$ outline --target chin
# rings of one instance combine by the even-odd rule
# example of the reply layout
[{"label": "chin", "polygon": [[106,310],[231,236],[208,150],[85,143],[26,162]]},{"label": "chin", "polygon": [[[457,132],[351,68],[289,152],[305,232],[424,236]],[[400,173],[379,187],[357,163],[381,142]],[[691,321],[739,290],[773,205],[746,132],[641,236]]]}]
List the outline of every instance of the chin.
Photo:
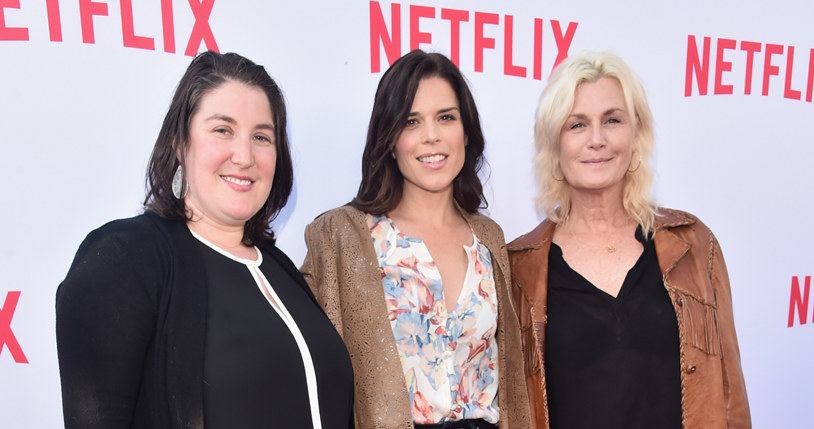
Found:
[{"label": "chin", "polygon": [[247,209],[238,210],[234,210],[227,212],[229,217],[233,219],[238,222],[245,223],[255,215],[259,211],[259,207],[257,210]]},{"label": "chin", "polygon": [[621,182],[580,182],[570,185],[572,188],[586,191],[595,192],[599,192],[612,189],[617,186],[621,185]]}]

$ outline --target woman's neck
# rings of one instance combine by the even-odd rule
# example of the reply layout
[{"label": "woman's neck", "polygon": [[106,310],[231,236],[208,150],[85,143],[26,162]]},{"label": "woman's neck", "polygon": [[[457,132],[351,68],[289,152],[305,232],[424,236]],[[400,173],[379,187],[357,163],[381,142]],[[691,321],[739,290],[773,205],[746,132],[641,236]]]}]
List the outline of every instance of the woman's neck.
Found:
[{"label": "woman's neck", "polygon": [[244,230],[240,227],[227,227],[210,222],[205,218],[199,218],[187,222],[188,228],[192,231],[223,250],[235,256],[246,259],[255,259],[257,256],[254,248],[246,245],[242,243]]},{"label": "woman's neck", "polygon": [[604,232],[623,227],[629,224],[630,218],[622,203],[621,195],[611,195],[607,193],[589,193],[573,192],[567,223],[572,229],[583,230],[587,232]]},{"label": "woman's neck", "polygon": [[388,216],[395,221],[418,223],[428,226],[439,228],[443,228],[451,223],[456,223],[461,221],[462,217],[458,209],[455,205],[451,191],[435,193],[422,191],[412,192],[407,188],[397,206],[388,213]]}]

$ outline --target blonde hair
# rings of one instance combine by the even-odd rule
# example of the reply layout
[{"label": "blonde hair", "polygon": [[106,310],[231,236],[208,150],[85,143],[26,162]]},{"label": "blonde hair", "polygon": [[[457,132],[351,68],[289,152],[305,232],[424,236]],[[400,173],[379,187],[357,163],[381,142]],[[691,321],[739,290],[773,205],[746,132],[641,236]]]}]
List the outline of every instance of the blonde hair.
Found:
[{"label": "blonde hair", "polygon": [[[564,223],[568,218],[571,207],[571,188],[564,179],[559,163],[559,139],[562,128],[573,107],[577,87],[584,82],[595,82],[604,77],[615,78],[622,87],[627,112],[631,112],[631,120],[638,125],[634,142],[635,150],[630,167],[624,177],[623,206],[626,211],[641,227],[647,238],[653,232],[656,207],[651,197],[652,177],[652,158],[654,147],[653,119],[642,84],[639,79],[621,58],[612,53],[584,51],[563,61],[555,70],[540,97],[536,113],[535,130],[535,147],[534,168],[538,186],[536,201],[537,210],[556,223]],[[633,166],[637,151],[640,162],[637,167]]]}]

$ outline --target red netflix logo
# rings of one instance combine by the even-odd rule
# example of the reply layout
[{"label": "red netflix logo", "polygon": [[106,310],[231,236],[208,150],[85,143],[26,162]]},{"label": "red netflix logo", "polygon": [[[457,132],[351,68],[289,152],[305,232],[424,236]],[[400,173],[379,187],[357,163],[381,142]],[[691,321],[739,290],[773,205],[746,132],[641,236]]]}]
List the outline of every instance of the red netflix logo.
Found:
[{"label": "red netflix logo", "polygon": [[16,363],[29,363],[16,337],[11,329],[11,323],[21,292],[19,291],[9,291],[6,295],[4,303],[0,309],[0,355],[5,347],[7,347],[12,357]]},{"label": "red netflix logo", "polygon": [[[792,327],[794,325],[795,317],[795,312],[797,316],[798,324],[801,325],[808,323],[808,314],[811,283],[811,276],[805,276],[804,281],[804,287],[801,294],[800,279],[798,276],[793,276],[791,284],[790,299],[788,321],[788,327]],[[812,322],[814,322],[814,310],[812,310]]]},{"label": "red netflix logo", "polygon": [[[783,97],[788,99],[802,100],[802,89],[795,89],[793,78],[795,59],[800,60],[800,56],[795,57],[795,47],[775,44],[717,38],[715,42],[715,55],[713,95],[734,94],[734,85],[727,83],[738,77],[731,77],[730,74],[743,76],[743,92],[746,96],[752,93],[753,73],[755,63],[762,64],[762,76],[761,95],[769,96],[771,81],[775,78],[780,79],[780,66],[785,56],[785,65],[783,71]],[[700,47],[695,35],[689,35],[687,45],[685,88],[685,97],[691,96],[694,82],[700,95],[708,95],[711,69],[712,41],[710,37],[703,37]],[[805,102],[811,102],[814,89],[814,49],[810,49],[808,56],[807,78],[805,82]],[[745,62],[745,70],[735,74],[732,61],[726,61],[733,55],[742,55]],[[806,53],[804,50],[801,58],[805,58]]]},{"label": "red netflix logo", "polygon": [[[195,21],[184,54],[193,57],[198,51],[202,43],[210,50],[218,51],[218,47],[212,30],[208,22],[215,0],[187,0]],[[136,34],[133,9],[133,0],[119,0],[122,29],[123,46],[151,50],[155,50],[155,38]],[[94,16],[108,16],[108,4],[102,1],[78,0],[82,39],[84,43],[95,44]],[[7,9],[20,9],[20,0],[0,0],[0,41],[29,41],[29,29],[25,27],[7,27],[5,16]],[[162,25],[163,51],[169,53],[176,53],[175,43],[174,14],[172,0],[160,0],[161,11],[160,18]],[[45,0],[50,41],[62,42],[63,34],[59,0]]]},{"label": "red netflix logo", "polygon": [[[531,52],[517,53],[514,49],[514,15],[502,15],[502,25],[501,14],[444,8],[437,8],[430,6],[409,5],[409,50],[419,49],[422,44],[431,44],[433,34],[420,30],[422,20],[443,20],[449,22],[450,58],[460,68],[461,36],[461,25],[473,19],[474,31],[473,39],[464,41],[463,45],[474,50],[474,72],[483,72],[485,51],[496,49],[496,39],[487,35],[488,26],[503,26],[503,69],[505,75],[528,77],[528,66],[522,65],[520,59],[525,57],[525,65],[531,56],[531,76],[538,81],[543,78],[542,68],[544,48],[545,21],[539,18],[533,19],[533,40]],[[397,3],[390,3],[390,29],[386,25],[384,12],[378,1],[371,1],[369,5],[370,23],[370,39],[371,73],[378,73],[381,69],[381,49],[383,49],[390,65],[403,54],[402,43],[402,6]],[[564,30],[558,20],[549,20],[549,25],[557,52],[552,69],[568,56],[568,52],[574,37],[578,24],[570,21]]]}]

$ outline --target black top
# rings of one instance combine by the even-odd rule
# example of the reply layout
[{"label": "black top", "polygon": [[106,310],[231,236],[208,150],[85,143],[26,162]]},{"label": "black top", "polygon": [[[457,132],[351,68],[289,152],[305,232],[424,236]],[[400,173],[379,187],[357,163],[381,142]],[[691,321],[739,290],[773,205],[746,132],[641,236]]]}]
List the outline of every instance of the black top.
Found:
[{"label": "black top", "polygon": [[[184,222],[164,219],[150,212],[133,218],[114,221],[90,233],[80,247],[68,274],[57,291],[56,314],[56,330],[62,388],[63,412],[66,429],[123,429],[156,428],[179,429],[200,428],[204,425],[203,386],[205,345],[208,307],[212,303],[208,296],[208,281],[200,242],[192,235]],[[264,260],[274,260],[310,300],[318,312],[315,317],[330,323],[320,310],[307,284],[289,258],[275,246],[262,247]],[[318,379],[333,377],[331,364],[316,367]],[[344,415],[350,412],[350,398],[331,398],[330,404],[338,406],[347,399],[348,409],[335,415]],[[333,357],[340,366],[348,360],[347,351]],[[334,328],[324,332],[339,338]],[[336,383],[346,383],[344,376],[339,376]],[[273,427],[273,421],[263,427]]]},{"label": "black top", "polygon": [[[209,306],[207,313],[206,346],[204,360],[204,420],[206,429],[289,427],[294,428],[311,428],[312,420],[303,358],[293,334],[262,293],[246,264],[231,259],[200,243],[208,280]],[[351,418],[353,387],[351,364],[344,345],[330,322],[307,294],[268,252],[263,252],[260,269],[296,323],[305,340],[316,371],[320,412],[323,428],[348,428]]]},{"label": "black top", "polygon": [[653,241],[645,241],[638,229],[635,236],[644,245],[644,251],[628,273],[616,298],[597,288],[567,265],[559,247],[552,243],[549,259],[548,302],[545,342],[545,371],[551,429],[576,428],[658,428],[662,429],[681,428],[681,391],[679,337],[676,315],[663,283]]}]

